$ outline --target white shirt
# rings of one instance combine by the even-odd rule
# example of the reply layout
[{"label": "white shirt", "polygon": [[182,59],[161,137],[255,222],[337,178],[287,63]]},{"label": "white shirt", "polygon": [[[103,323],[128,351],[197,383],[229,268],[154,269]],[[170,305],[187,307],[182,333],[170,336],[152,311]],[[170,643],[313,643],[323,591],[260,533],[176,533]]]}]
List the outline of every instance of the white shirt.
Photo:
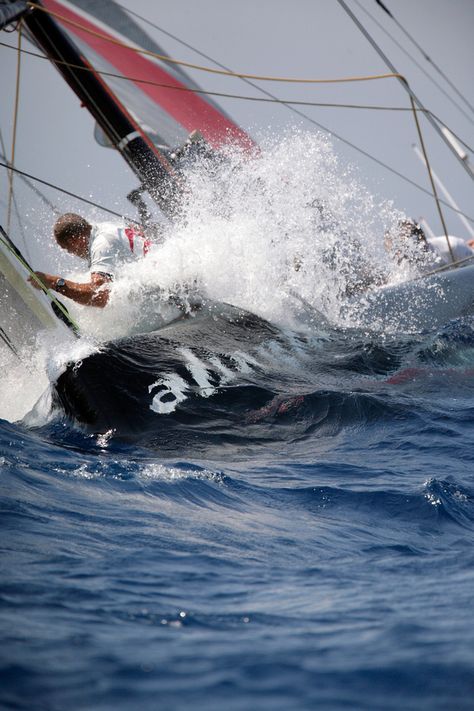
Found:
[{"label": "white shirt", "polygon": [[118,269],[125,263],[136,261],[146,255],[150,247],[150,242],[144,235],[142,230],[138,227],[128,227],[111,223],[99,223],[92,226],[89,244],[89,261],[91,273],[103,273],[113,277]]},{"label": "white shirt", "polygon": [[[441,261],[439,266],[447,265],[452,263],[452,259],[445,236],[441,236],[428,239],[428,243],[433,247]],[[462,238],[448,235],[449,241],[455,260],[458,261],[474,255],[474,251],[470,248]]]}]

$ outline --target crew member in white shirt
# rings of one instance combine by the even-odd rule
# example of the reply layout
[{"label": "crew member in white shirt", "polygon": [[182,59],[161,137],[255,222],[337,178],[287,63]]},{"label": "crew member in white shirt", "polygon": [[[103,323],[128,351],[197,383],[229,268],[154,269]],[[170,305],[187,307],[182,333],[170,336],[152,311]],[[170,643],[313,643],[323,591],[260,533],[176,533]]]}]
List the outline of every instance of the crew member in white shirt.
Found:
[{"label": "crew member in white shirt", "polygon": [[[140,259],[147,254],[151,244],[141,228],[123,226],[112,223],[91,224],[85,218],[73,213],[66,213],[59,218],[54,226],[54,236],[59,246],[75,256],[88,260],[90,269],[90,281],[83,283],[71,281],[58,275],[53,275],[37,271],[36,275],[45,286],[67,297],[80,304],[102,308],[109,302],[110,286],[119,267],[126,263]],[[29,281],[37,288],[41,288],[33,277],[29,277]]]},{"label": "crew member in white shirt", "polygon": [[455,262],[461,261],[474,256],[474,241],[468,243],[459,237],[449,236],[450,250],[445,236],[427,238],[421,226],[411,219],[399,221],[397,234],[393,237],[389,232],[385,234],[385,248],[394,257],[398,264],[405,262],[418,267],[423,273],[428,273],[442,267],[453,263],[452,252]]},{"label": "crew member in white shirt", "polygon": [[[454,257],[454,261],[460,261],[473,256],[474,252],[469,243],[458,237],[448,235],[449,243]],[[440,266],[448,265],[453,262],[445,235],[440,237],[427,238],[427,242],[435,250],[437,255],[441,261]]]}]

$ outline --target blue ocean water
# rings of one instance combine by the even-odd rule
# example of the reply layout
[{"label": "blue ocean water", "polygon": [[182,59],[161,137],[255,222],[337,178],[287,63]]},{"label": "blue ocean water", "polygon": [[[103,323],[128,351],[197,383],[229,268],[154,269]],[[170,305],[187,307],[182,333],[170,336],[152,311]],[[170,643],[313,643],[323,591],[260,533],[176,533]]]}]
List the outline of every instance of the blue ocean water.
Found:
[{"label": "blue ocean water", "polygon": [[[374,340],[333,333],[314,355],[310,389],[301,392],[283,373],[266,408],[248,401],[249,416],[230,426],[221,411],[190,429],[188,421],[175,429],[171,445],[160,449],[155,439],[141,442],[94,434],[59,415],[42,427],[1,421],[0,434],[2,556],[1,561],[0,626],[2,630],[0,704],[3,709],[184,710],[391,709],[472,709],[474,694],[474,492],[472,434],[474,415],[474,324],[466,319],[451,323],[440,332],[409,339]],[[207,414],[212,408],[212,396],[206,400]]]}]

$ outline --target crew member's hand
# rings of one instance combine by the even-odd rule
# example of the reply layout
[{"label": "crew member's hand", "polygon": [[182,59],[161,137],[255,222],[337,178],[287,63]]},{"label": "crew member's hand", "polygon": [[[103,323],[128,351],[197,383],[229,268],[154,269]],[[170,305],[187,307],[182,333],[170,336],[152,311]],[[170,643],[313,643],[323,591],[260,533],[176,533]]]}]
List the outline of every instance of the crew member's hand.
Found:
[{"label": "crew member's hand", "polygon": [[467,245],[473,249],[474,249],[474,239],[472,240],[467,241]]},{"label": "crew member's hand", "polygon": [[[57,280],[58,277],[53,275],[47,274],[39,271],[35,271],[35,273],[38,278],[48,289],[52,289]],[[36,289],[41,290],[41,286],[33,277],[29,275],[28,280]]]}]

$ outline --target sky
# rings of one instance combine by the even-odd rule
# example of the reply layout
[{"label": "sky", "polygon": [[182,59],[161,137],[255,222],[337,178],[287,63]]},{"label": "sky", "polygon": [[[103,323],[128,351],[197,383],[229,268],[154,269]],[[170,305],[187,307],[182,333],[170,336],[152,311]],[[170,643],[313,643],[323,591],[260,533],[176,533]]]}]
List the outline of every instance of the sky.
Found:
[{"label": "sky", "polygon": [[[217,0],[176,0],[172,3],[136,0],[128,5],[140,15],[233,70],[266,75],[309,78],[330,78],[387,73],[387,67],[336,0],[240,0],[236,2]],[[131,214],[125,195],[138,182],[117,152],[100,148],[93,139],[93,120],[55,70],[43,60],[25,56],[22,61],[15,159],[18,168],[118,211]],[[342,136],[429,190],[428,176],[411,145],[419,142],[411,113],[313,107],[300,107],[307,119],[278,104],[216,98],[228,114],[258,141],[267,135],[283,135],[294,127],[313,132],[320,130],[315,122]],[[474,14],[474,0],[386,0],[387,6],[472,105],[474,101],[474,85],[472,81]],[[373,0],[347,0],[348,4],[425,105],[472,147],[474,115]],[[438,235],[442,230],[433,199],[333,137],[335,148],[342,161],[356,167],[361,180],[379,198],[393,200],[395,207],[416,218],[424,217]],[[409,107],[408,96],[394,78],[369,83],[322,85],[263,84],[280,99]],[[472,180],[424,119],[421,124],[432,166],[462,210],[474,217]],[[0,46],[0,129],[9,155],[11,150],[17,58],[15,51]],[[16,177],[15,183],[19,208],[28,229],[42,235],[50,232],[51,218]],[[204,89],[259,97],[260,93],[240,80],[192,71],[188,72]],[[139,22],[171,57],[212,66],[208,60],[143,22]],[[47,196],[64,211],[81,210],[81,204],[40,186]],[[5,224],[8,186],[4,167],[0,169],[0,224]],[[467,231],[452,211],[445,210],[449,233],[467,237]],[[423,72],[434,78],[462,109],[455,106]],[[16,45],[16,34],[2,32],[0,41]],[[400,43],[420,64],[421,70],[393,41]],[[33,49],[24,39],[23,48]]]}]

